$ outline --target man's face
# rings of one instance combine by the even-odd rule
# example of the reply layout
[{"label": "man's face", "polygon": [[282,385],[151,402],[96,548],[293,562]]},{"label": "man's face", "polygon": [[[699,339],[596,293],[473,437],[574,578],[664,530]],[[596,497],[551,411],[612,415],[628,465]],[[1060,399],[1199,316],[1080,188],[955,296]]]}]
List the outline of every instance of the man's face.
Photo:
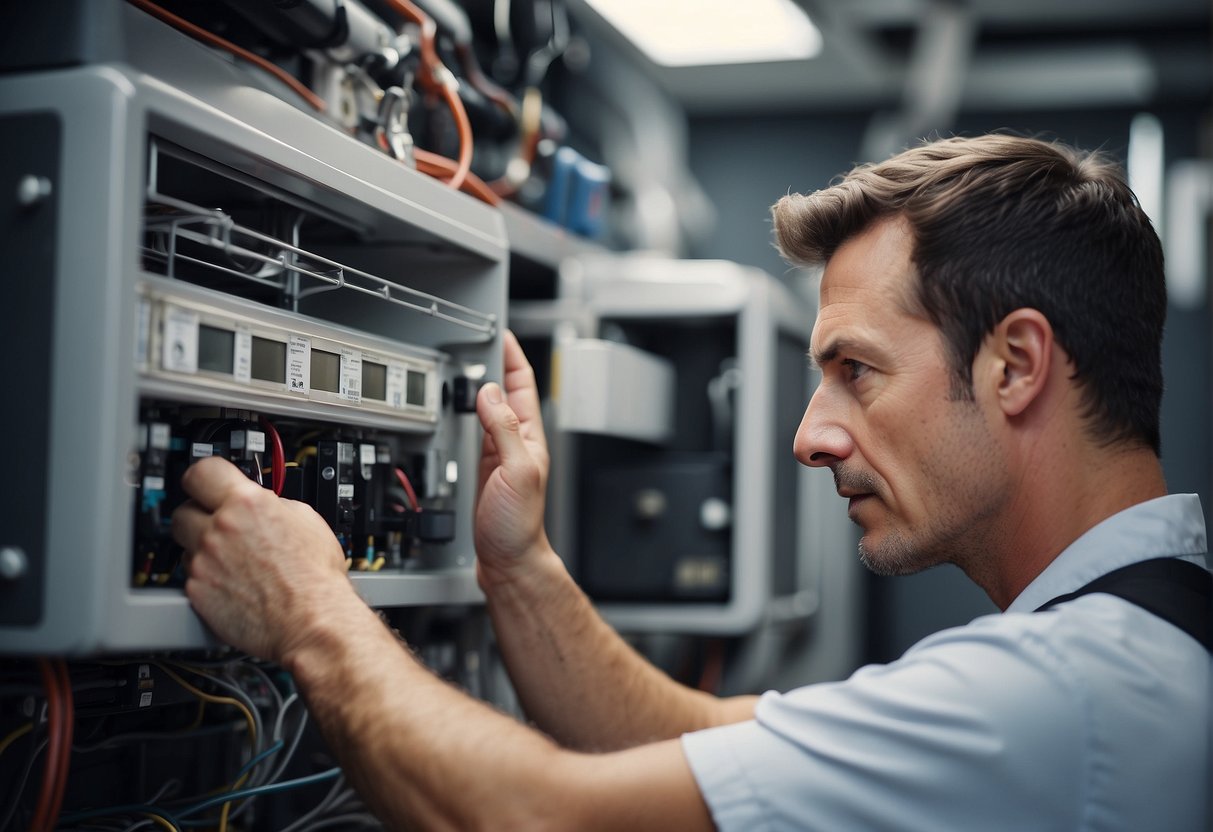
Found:
[{"label": "man's face", "polygon": [[842,246],[827,264],[820,289],[820,308],[811,341],[812,353],[822,370],[822,380],[809,405],[796,436],[794,453],[803,465],[831,468],[839,494],[849,500],[848,516],[864,530],[859,549],[864,562],[879,574],[908,574],[949,560],[967,567],[985,556],[991,527],[1008,493],[1008,476],[979,390],[976,401],[956,400],[941,332],[926,318],[914,312],[915,271],[910,259],[913,242],[909,229],[898,219],[880,221]]}]

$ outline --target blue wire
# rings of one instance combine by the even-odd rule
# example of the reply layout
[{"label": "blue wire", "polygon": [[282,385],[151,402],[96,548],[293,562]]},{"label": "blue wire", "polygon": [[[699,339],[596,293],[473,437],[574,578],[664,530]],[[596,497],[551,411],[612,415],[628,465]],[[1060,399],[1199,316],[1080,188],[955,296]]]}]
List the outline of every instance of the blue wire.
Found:
[{"label": "blue wire", "polygon": [[326,771],[296,779],[226,793],[212,797],[174,813],[178,817],[183,817],[197,813],[213,806],[218,805],[247,797],[279,792],[334,779],[342,773],[340,767],[335,767]]},{"label": "blue wire", "polygon": [[176,828],[180,829],[182,825],[176,820],[176,816],[161,808],[153,806],[134,804],[136,805],[124,805],[99,809],[77,812],[62,816],[58,820],[58,824],[70,824],[87,819],[135,813],[158,815],[170,823]]},{"label": "blue wire", "polygon": [[[341,772],[339,766],[328,770],[300,778],[222,794],[205,800],[181,810],[170,813],[159,807],[137,804],[109,807],[72,813],[61,817],[58,821],[63,824],[69,824],[93,818],[135,813],[147,813],[159,815],[178,829],[199,824],[195,823],[181,823],[177,818],[192,815],[211,807],[243,798],[289,790],[337,778]],[[270,748],[259,756],[265,756],[274,748]],[[249,765],[255,764],[258,760],[254,759]]]},{"label": "blue wire", "polygon": [[268,757],[282,749],[284,744],[282,740],[278,740],[271,746],[253,758],[241,768],[234,779],[238,780],[257,765]]}]

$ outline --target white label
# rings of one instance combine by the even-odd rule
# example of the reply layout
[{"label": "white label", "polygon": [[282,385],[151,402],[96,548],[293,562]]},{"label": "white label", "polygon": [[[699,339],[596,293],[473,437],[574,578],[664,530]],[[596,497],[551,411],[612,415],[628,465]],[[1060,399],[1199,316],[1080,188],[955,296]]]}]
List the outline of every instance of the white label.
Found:
[{"label": "white label", "polygon": [[344,399],[355,402],[361,402],[361,389],[362,355],[360,350],[342,348],[341,352],[340,373],[340,396]]},{"label": "white label", "polygon": [[238,381],[246,383],[251,382],[252,336],[249,326],[237,324],[235,333],[234,348],[234,359],[233,376]]},{"label": "white label", "polygon": [[195,458],[205,458],[213,455],[213,443],[208,443],[197,442],[192,444],[191,451],[191,456]]},{"label": "white label", "polygon": [[247,443],[249,451],[257,453],[264,452],[266,448],[266,434],[261,431],[251,430],[247,432]]},{"label": "white label", "polygon": [[406,389],[406,367],[398,362],[388,362],[386,378],[386,396],[387,402],[392,408],[404,409],[406,401],[405,395]]},{"label": "white label", "polygon": [[346,483],[347,484],[338,484],[337,489],[337,495],[338,499],[352,499],[354,496],[354,485]]},{"label": "white label", "polygon": [[291,335],[288,343],[287,360],[287,379],[290,392],[306,395],[310,393],[310,339],[303,336]]},{"label": "white label", "polygon": [[197,372],[198,346],[199,316],[197,312],[169,305],[164,306],[162,354],[161,359],[162,368],[169,371],[193,374]]},{"label": "white label", "polygon": [[151,691],[147,691],[140,694],[139,708],[146,708],[151,706],[153,701],[153,694]]},{"label": "white label", "polygon": [[377,460],[376,449],[374,445],[366,444],[360,445],[360,462],[362,466],[374,465]]},{"label": "white label", "polygon": [[165,423],[153,423],[150,425],[149,446],[154,449],[165,450],[170,449],[171,441],[171,430],[169,425]]},{"label": "white label", "polygon": [[141,297],[138,304],[137,315],[136,360],[137,368],[144,369],[148,368],[149,352],[149,345],[151,325],[151,301],[147,298]]},{"label": "white label", "polygon": [[165,480],[163,477],[151,476],[146,476],[143,480],[143,489],[145,492],[152,491],[164,491],[165,487]]}]

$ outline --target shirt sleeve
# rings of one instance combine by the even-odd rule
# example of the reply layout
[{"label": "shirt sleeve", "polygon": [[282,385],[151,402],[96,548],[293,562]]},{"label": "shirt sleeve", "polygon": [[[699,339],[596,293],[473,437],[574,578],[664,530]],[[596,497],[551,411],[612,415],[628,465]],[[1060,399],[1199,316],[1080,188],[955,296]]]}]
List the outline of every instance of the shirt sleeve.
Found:
[{"label": "shirt sleeve", "polygon": [[763,695],[752,721],[684,735],[683,750],[720,830],[959,829],[1078,829],[1085,766],[1083,758],[1089,715],[1081,688],[1065,661],[1031,633],[1002,634],[997,627],[971,627],[934,635],[894,664],[862,668],[846,681]]}]

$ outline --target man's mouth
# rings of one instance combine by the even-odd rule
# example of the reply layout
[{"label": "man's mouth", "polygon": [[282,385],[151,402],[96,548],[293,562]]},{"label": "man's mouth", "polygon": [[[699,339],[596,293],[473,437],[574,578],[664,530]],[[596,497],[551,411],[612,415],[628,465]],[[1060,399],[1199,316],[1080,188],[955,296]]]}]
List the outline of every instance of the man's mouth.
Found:
[{"label": "man's mouth", "polygon": [[863,493],[850,496],[848,502],[848,512],[853,512],[858,506],[874,497],[875,495],[871,493]]}]

